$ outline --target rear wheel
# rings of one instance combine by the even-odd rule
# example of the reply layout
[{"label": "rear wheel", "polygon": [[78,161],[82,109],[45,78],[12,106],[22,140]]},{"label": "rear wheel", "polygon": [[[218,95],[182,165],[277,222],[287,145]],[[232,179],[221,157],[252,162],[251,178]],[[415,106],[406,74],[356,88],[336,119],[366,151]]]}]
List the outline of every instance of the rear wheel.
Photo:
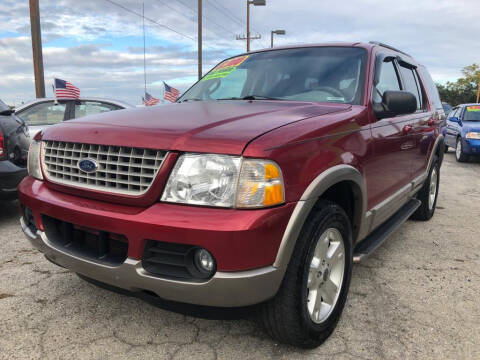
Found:
[{"label": "rear wheel", "polygon": [[461,137],[457,138],[455,155],[458,162],[464,162],[467,160],[467,156],[463,151],[463,147]]},{"label": "rear wheel", "polygon": [[274,338],[281,342],[301,347],[310,348],[316,347],[325,341],[333,331],[339,319],[345,304],[350,281],[352,266],[352,238],[350,221],[344,210],[333,202],[327,201],[321,201],[306,223],[299,237],[280,289],[275,298],[262,305],[262,321],[268,333]]},{"label": "rear wheel", "polygon": [[421,205],[412,216],[413,219],[418,220],[426,221],[430,219],[433,215],[435,211],[436,207],[437,200],[440,181],[440,167],[438,157],[435,155],[434,161],[432,165],[431,169],[426,181],[417,195],[417,199],[421,201]]}]

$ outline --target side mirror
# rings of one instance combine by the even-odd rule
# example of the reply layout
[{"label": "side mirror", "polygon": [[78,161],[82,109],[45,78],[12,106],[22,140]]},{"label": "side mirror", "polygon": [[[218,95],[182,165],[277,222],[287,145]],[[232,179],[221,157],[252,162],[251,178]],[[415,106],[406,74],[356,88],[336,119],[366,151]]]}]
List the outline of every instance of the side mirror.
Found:
[{"label": "side mirror", "polygon": [[447,120],[455,123],[458,123],[459,125],[463,125],[462,124],[461,120],[457,117],[452,117]]},{"label": "side mirror", "polygon": [[385,91],[382,97],[382,104],[374,104],[374,110],[376,115],[378,119],[397,116],[398,115],[404,115],[414,113],[417,109],[417,101],[415,96],[411,93],[407,91]]}]

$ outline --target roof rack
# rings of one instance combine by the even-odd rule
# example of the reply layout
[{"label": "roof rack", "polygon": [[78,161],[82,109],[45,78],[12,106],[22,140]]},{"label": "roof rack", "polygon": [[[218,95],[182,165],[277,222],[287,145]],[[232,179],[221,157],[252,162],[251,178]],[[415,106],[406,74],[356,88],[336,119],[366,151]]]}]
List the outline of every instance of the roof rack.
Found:
[{"label": "roof rack", "polygon": [[370,44],[372,44],[380,46],[397,52],[401,53],[410,57],[412,57],[409,54],[402,51],[394,47],[381,42],[375,41],[369,41]]}]

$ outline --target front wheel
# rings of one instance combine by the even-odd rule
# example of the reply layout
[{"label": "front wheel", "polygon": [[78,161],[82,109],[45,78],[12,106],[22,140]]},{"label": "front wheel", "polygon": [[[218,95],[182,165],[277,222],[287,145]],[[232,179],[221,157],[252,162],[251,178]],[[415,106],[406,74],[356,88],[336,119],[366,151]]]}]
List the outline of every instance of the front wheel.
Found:
[{"label": "front wheel", "polygon": [[461,138],[457,138],[455,156],[456,154],[456,160],[459,162],[464,162],[467,160],[467,156],[463,151],[463,147]]},{"label": "front wheel", "polygon": [[328,201],[320,201],[316,208],[307,220],[298,239],[284,278],[278,293],[273,299],[262,305],[262,321],[268,333],[274,338],[281,342],[304,348],[312,348],[318,346],[326,340],[333,331],[341,315],[346,301],[352,270],[352,235],[350,221],[344,210],[335,203]]}]

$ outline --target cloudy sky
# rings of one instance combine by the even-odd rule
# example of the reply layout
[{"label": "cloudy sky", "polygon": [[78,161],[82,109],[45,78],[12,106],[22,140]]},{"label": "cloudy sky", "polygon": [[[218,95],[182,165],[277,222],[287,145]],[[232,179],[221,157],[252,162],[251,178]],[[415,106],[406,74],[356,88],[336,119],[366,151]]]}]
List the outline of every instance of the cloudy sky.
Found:
[{"label": "cloudy sky", "polygon": [[[462,67],[480,61],[479,22],[480,0],[404,0],[395,2],[383,0],[346,0],[342,1],[322,0],[267,0],[267,7],[252,7],[252,34],[262,34],[262,39],[253,41],[252,48],[257,49],[269,46],[270,30],[280,28],[287,30],[286,36],[276,38],[276,45],[334,41],[363,41],[376,40],[391,44],[411,54],[428,68],[437,82],[457,79]],[[54,77],[69,80],[81,88],[82,95],[115,98],[138,105],[143,93],[143,51],[142,18],[131,12],[142,13],[142,0],[40,0],[40,6],[45,74],[47,97],[52,95],[51,85]],[[158,24],[146,20],[147,76],[147,89],[153,96],[163,96],[163,81],[184,91],[196,80],[196,22],[197,0],[145,0],[145,16]],[[0,0],[0,98],[10,104],[17,104],[35,98],[34,87],[28,0]],[[235,40],[235,34],[245,34],[246,0],[204,0],[204,73],[224,57],[245,51],[245,42]]]}]

